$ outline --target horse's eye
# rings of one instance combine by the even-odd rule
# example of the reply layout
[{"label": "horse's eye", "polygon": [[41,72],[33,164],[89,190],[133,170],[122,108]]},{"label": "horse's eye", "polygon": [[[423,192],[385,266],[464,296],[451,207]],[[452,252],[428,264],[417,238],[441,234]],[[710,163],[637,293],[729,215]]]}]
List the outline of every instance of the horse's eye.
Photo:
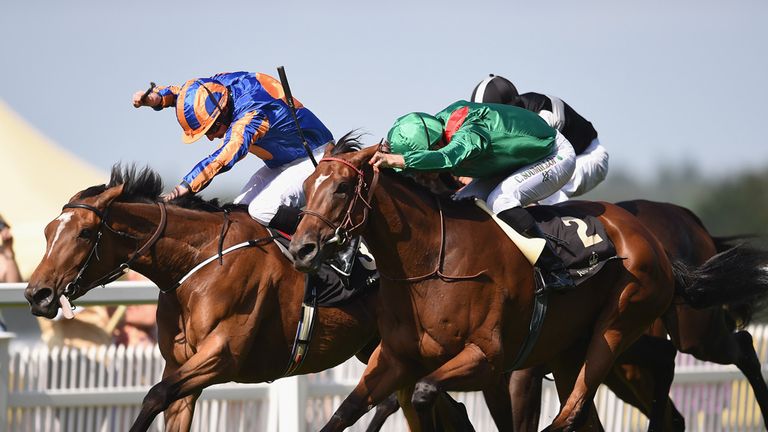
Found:
[{"label": "horse's eye", "polygon": [[93,235],[93,231],[90,229],[86,228],[81,230],[78,237],[84,239],[88,240],[92,239]]},{"label": "horse's eye", "polygon": [[343,194],[345,195],[350,193],[352,189],[352,187],[350,183],[340,183],[337,187],[336,191],[334,192],[337,194]]}]

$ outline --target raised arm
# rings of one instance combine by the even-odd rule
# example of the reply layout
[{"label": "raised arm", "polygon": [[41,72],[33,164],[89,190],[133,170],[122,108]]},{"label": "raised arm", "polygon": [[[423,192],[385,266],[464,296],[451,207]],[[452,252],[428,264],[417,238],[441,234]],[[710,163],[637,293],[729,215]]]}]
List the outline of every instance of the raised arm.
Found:
[{"label": "raised arm", "polygon": [[166,86],[162,87],[155,87],[150,93],[145,96],[146,91],[138,91],[133,94],[133,103],[134,107],[148,106],[156,110],[160,110],[164,108],[175,106],[176,100],[180,90],[180,88],[176,86]]}]

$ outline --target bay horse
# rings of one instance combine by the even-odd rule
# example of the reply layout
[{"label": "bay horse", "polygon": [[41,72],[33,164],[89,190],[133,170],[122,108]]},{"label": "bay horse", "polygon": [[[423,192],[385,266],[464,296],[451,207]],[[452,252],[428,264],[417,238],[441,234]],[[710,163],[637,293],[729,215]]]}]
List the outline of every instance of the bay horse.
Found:
[{"label": "bay horse", "polygon": [[[75,300],[94,287],[117,277],[128,266],[151,279],[160,289],[157,313],[159,347],[165,362],[162,380],[150,389],[130,431],[146,431],[159,412],[165,411],[165,431],[189,431],[196,401],[205,387],[231,381],[250,383],[270,381],[283,377],[290,358],[303,297],[305,275],[294,270],[290,262],[279,250],[264,227],[254,222],[244,210],[225,211],[216,204],[196,197],[182,197],[165,205],[157,202],[163,187],[159,177],[152,170],[121,169],[116,165],[112,170],[110,183],[86,189],[76,194],[45,230],[47,245],[44,257],[31,276],[25,294],[35,315],[50,318],[55,316],[61,303]],[[378,342],[375,309],[377,302],[377,290],[371,290],[338,307],[319,307],[308,356],[291,375],[321,371],[336,366],[356,354],[364,361]],[[179,280],[206,258],[218,255],[219,250],[253,239],[254,246],[229,253],[202,267],[177,286]]]},{"label": "bay horse", "polygon": [[[440,390],[475,390],[496,379],[512,365],[526,337],[534,304],[533,268],[485,212],[473,206],[441,199],[402,177],[386,170],[380,175],[368,165],[377,147],[357,151],[348,141],[327,148],[323,160],[304,183],[307,205],[290,247],[297,269],[311,272],[352,235],[362,234],[377,261],[381,277],[379,327],[382,341],[375,350],[357,387],[344,401],[322,431],[342,430],[356,422],[364,413],[397,389],[414,386],[412,402],[419,413],[422,430],[433,429],[426,410]],[[551,364],[562,403],[560,412],[546,431],[573,430],[590,422],[599,426],[592,398],[617,357],[671,305],[674,287],[673,267],[660,243],[635,217],[622,208],[606,203],[579,202],[566,204],[601,219],[622,260],[611,260],[600,273],[574,291],[550,296],[548,315],[543,324],[540,336],[521,368],[543,363]],[[687,301],[701,306],[753,294],[736,289],[713,296],[714,287],[701,277],[687,279],[683,289]],[[715,265],[703,270],[710,279],[726,272]]]},{"label": "bay horse", "polygon": [[[749,298],[739,303],[702,309],[694,309],[678,297],[664,314],[628,352],[621,356],[606,379],[606,384],[620,397],[651,418],[650,430],[683,431],[686,423],[668,396],[674,372],[676,351],[690,354],[700,360],[723,364],[734,364],[742,371],[752,387],[766,427],[766,414],[768,410],[768,389],[762,375],[760,361],[755,351],[750,333],[743,329],[750,321],[755,307],[762,302],[764,298]],[[671,260],[690,266],[700,266],[716,254],[732,248],[732,242],[748,236],[734,238],[712,237],[699,218],[690,210],[673,204],[641,200],[633,200],[616,203],[633,214],[659,239]],[[545,367],[513,371],[510,386],[516,432],[531,432],[538,430],[541,382]],[[746,272],[759,272],[760,264],[765,265],[767,255],[759,253],[747,253],[739,258]],[[759,282],[761,278],[746,275],[746,279]],[[746,251],[742,247],[734,253]]]}]

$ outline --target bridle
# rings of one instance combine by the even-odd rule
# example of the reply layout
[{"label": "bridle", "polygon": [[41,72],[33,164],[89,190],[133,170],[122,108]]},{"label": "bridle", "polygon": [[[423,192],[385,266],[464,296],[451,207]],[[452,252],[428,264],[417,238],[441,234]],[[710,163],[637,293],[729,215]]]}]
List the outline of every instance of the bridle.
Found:
[{"label": "bridle", "polygon": [[89,284],[84,288],[80,286],[82,277],[94,257],[99,260],[97,249],[103,233],[104,228],[118,235],[136,240],[137,238],[127,233],[120,231],[114,229],[106,222],[109,210],[109,206],[103,211],[91,205],[80,203],[75,203],[65,204],[62,209],[84,209],[93,212],[100,220],[96,238],[91,249],[74,280],[67,285],[63,293],[68,298],[75,297],[97,286],[109,283],[119,278],[129,269],[134,260],[143,255],[157,242],[162,235],[167,224],[167,211],[164,203],[157,202],[160,212],[160,221],[155,231],[145,243],[139,248],[124,262],[95,281]]},{"label": "bridle", "polygon": [[[364,174],[361,169],[358,168],[351,163],[341,158],[327,157],[320,160],[318,163],[328,162],[335,162],[343,164],[354,170],[358,178],[354,193],[347,207],[346,213],[339,225],[335,224],[322,214],[311,210],[305,210],[300,213],[303,215],[310,215],[316,217],[334,230],[334,236],[326,242],[326,244],[338,243],[341,247],[355,235],[352,233],[361,228],[367,221],[371,205],[373,194],[378,183],[379,173],[378,168],[374,167],[373,170],[374,174],[370,185],[366,185]],[[363,215],[359,223],[355,223],[353,219],[353,215],[359,202],[363,207],[362,211]],[[363,197],[363,191],[367,188],[368,192],[367,197]]]},{"label": "bridle", "polygon": [[[352,237],[352,232],[360,228],[366,223],[371,207],[371,200],[375,189],[378,183],[379,173],[378,168],[374,167],[374,175],[368,190],[367,198],[363,197],[362,192],[365,187],[364,173],[348,161],[338,158],[324,158],[318,162],[336,162],[344,164],[351,168],[357,173],[358,181],[354,195],[349,204],[345,215],[340,225],[337,226],[323,215],[311,210],[305,210],[301,213],[317,217],[335,231],[335,236],[326,242],[327,245],[338,241],[341,246]],[[447,275],[443,273],[446,231],[443,211],[439,198],[435,197],[440,219],[440,242],[439,251],[435,268],[428,273],[417,276],[401,278],[391,277],[378,270],[381,278],[402,282],[417,282],[434,277],[447,281],[472,280],[486,273],[486,269],[471,275]],[[358,201],[363,204],[363,218],[356,225],[352,219],[352,214]]]}]

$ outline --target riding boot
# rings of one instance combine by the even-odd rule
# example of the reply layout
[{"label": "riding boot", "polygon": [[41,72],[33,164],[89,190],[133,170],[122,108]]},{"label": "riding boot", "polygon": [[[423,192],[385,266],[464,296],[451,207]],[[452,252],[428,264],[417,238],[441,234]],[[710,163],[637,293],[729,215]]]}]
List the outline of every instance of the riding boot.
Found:
[{"label": "riding boot", "polygon": [[562,261],[555,251],[550,241],[544,233],[539,228],[534,219],[526,209],[521,207],[515,207],[500,212],[496,215],[512,228],[526,237],[531,238],[542,238],[546,240],[546,244],[534,267],[535,271],[540,274],[545,289],[559,290],[573,288],[574,284]]},{"label": "riding boot", "polygon": [[289,235],[289,236],[294,234],[299,222],[301,210],[298,208],[284,205],[280,205],[275,214],[269,223],[268,226]]},{"label": "riding boot", "polygon": [[329,265],[344,276],[348,278],[351,274],[355,259],[356,259],[361,238],[358,236],[350,240],[347,246],[342,249],[335,255],[328,260]]},{"label": "riding boot", "polygon": [[[546,245],[535,265],[539,269],[544,285],[544,290],[566,290],[574,288],[575,285],[562,260],[557,254],[550,240],[547,240]],[[548,238],[541,230],[538,225],[535,224],[522,234],[529,237]]]}]

